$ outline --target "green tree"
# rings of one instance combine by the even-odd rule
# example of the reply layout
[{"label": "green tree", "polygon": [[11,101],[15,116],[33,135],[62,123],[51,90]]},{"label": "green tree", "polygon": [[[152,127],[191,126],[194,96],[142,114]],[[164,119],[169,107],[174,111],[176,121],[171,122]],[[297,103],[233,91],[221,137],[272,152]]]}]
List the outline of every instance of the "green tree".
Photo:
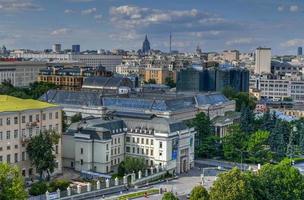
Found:
[{"label": "green tree", "polygon": [[276,115],[274,111],[272,115],[269,110],[265,113],[264,113],[261,119],[261,124],[259,128],[262,130],[263,130],[271,132],[274,128],[276,123]]},{"label": "green tree", "polygon": [[120,162],[120,164],[118,165],[118,169],[117,172],[118,176],[122,177],[123,176],[126,174],[125,162],[124,161]]},{"label": "green tree", "polygon": [[253,188],[252,188],[250,176],[246,174],[241,172],[239,169],[235,168],[234,169],[219,175],[218,179],[216,180],[211,188],[210,193],[210,200],[255,200],[255,196]]},{"label": "green tree", "polygon": [[154,79],[150,79],[145,83],[150,84],[156,84],[156,80]]},{"label": "green tree", "polygon": [[70,182],[66,180],[62,179],[58,179],[54,180],[50,183],[48,188],[49,192],[53,192],[57,190],[58,188],[61,191],[65,191],[70,184]]},{"label": "green tree", "polygon": [[235,100],[236,102],[236,111],[241,111],[242,106],[244,105],[252,110],[255,108],[256,104],[256,98],[249,95],[249,93],[245,92],[238,92],[233,88],[229,86],[226,86],[222,91],[222,92],[227,98],[231,100]]},{"label": "green tree", "polygon": [[80,113],[78,113],[72,116],[70,122],[71,120],[71,124],[72,123],[80,122],[82,119],[82,114]]},{"label": "green tree", "polygon": [[228,129],[228,132],[226,136],[224,137],[222,141],[224,158],[228,160],[240,162],[244,156],[245,151],[246,152],[248,137],[248,135],[241,131],[240,126],[237,124],[233,124],[235,125],[231,125]]},{"label": "green tree", "polygon": [[190,197],[190,200],[209,200],[209,196],[208,192],[203,186],[199,185],[200,186],[196,186],[192,189]]},{"label": "green tree", "polygon": [[213,135],[214,131],[213,130],[212,123],[209,117],[203,112],[199,112],[201,113],[196,114],[196,116],[190,123],[191,126],[195,128],[198,134],[197,135],[197,143],[200,144],[201,144],[203,140],[204,140],[206,136]]},{"label": "green tree", "polygon": [[256,194],[257,200],[287,200],[304,200],[304,178],[297,169],[293,167],[286,163],[281,163],[277,165],[265,164],[258,172],[257,176],[258,180],[258,186],[255,192]]},{"label": "green tree", "polygon": [[196,150],[195,154],[197,157],[206,158],[211,158],[222,155],[222,150],[221,146],[220,137],[213,135],[209,135],[205,137],[201,143],[201,144],[196,146]]},{"label": "green tree", "polygon": [[176,87],[176,83],[174,81],[172,77],[166,77],[165,82],[165,84],[171,88],[172,88]]},{"label": "green tree", "polygon": [[[131,157],[127,157],[125,160],[125,161],[120,164],[120,168],[124,168],[125,173],[130,174],[128,173],[138,172],[140,170],[142,171],[147,168],[146,163],[145,165],[145,160],[142,158]],[[121,171],[123,170],[121,169],[120,169]]]},{"label": "green tree", "polygon": [[254,124],[255,122],[254,115],[252,111],[248,106],[243,105],[243,106],[241,110],[240,128],[243,132],[247,133],[247,134],[252,132],[254,129]]},{"label": "green tree", "polygon": [[164,193],[164,194],[162,198],[162,200],[180,200],[171,192],[168,192]]},{"label": "green tree", "polygon": [[290,128],[288,122],[277,120],[276,124],[270,135],[269,142],[270,147],[273,152],[275,153],[277,158],[279,159],[285,156],[286,154],[286,148],[289,140]]},{"label": "green tree", "polygon": [[8,165],[9,164],[0,163],[0,199],[3,200],[26,200],[28,195],[27,194],[26,189],[25,191],[24,181],[19,169],[15,166],[15,167]]},{"label": "green tree", "polygon": [[40,195],[45,194],[48,189],[48,186],[46,182],[44,181],[41,181],[34,183],[29,190],[29,194],[33,196],[37,196]]},{"label": "green tree", "polygon": [[50,174],[53,173],[56,165],[55,159],[55,155],[53,154],[54,150],[53,146],[58,143],[60,137],[57,133],[53,132],[46,132],[42,133],[39,133],[41,134],[35,136],[30,139],[26,149],[32,164],[36,167],[36,169],[40,176],[40,180],[42,180],[42,176],[45,171],[47,174],[47,179],[51,178],[50,177]]},{"label": "green tree", "polygon": [[266,131],[257,131],[251,135],[248,142],[247,149],[249,155],[249,159],[247,159],[251,162],[258,163],[262,163],[269,162],[272,158],[272,153],[268,144],[270,133]]}]

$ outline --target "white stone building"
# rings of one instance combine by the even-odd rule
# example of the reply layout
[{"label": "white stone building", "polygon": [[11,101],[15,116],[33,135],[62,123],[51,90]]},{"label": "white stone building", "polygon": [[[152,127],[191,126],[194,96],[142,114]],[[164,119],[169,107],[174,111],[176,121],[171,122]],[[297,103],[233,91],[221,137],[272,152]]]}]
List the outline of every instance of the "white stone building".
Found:
[{"label": "white stone building", "polygon": [[67,133],[63,135],[63,166],[73,168],[79,171],[85,170],[88,171],[95,171],[101,173],[109,173],[116,170],[120,162],[127,157],[134,157],[143,158],[148,166],[164,166],[168,170],[180,173],[187,171],[194,166],[194,140],[195,132],[193,128],[188,128],[183,122],[155,117],[152,115],[140,115],[128,114],[124,117],[116,118],[112,120],[104,120],[100,118],[87,119],[79,123],[72,125]]},{"label": "white stone building", "polygon": [[[4,95],[0,95],[0,162],[10,163],[10,164],[19,166],[23,176],[28,177],[34,176],[36,172],[35,167],[31,165],[30,161],[26,152],[27,143],[30,138],[42,132],[49,130],[53,130],[61,135],[62,125],[61,107],[55,105],[34,100],[26,100]],[[54,174],[62,173],[61,150],[61,138],[58,144],[54,146],[54,153],[56,157],[56,168]]]}]

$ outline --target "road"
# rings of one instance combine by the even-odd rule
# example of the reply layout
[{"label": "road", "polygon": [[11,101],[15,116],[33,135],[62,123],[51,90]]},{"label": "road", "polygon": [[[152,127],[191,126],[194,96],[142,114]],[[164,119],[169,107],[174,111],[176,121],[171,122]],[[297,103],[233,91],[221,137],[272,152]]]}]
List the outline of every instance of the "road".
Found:
[{"label": "road", "polygon": [[[186,174],[185,174],[181,176],[177,179],[164,183],[154,185],[154,188],[165,188],[169,191],[173,191],[173,193],[177,194],[180,200],[186,199],[186,195],[189,194],[194,186],[201,184],[200,174],[203,172],[196,167]],[[158,194],[159,195],[155,195],[148,197],[150,198],[141,197],[143,198],[137,198],[137,200],[160,200],[162,195]]]}]

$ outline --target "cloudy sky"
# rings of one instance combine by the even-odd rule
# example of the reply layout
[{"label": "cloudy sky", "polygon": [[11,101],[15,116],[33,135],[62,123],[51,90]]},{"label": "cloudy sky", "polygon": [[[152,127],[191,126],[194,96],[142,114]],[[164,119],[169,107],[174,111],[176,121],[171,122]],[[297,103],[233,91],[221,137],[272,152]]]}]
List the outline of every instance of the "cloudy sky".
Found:
[{"label": "cloudy sky", "polygon": [[109,49],[118,48],[138,50],[141,46],[146,33],[148,35],[152,48],[168,51],[170,31],[173,36],[173,49],[185,52],[193,52],[198,43],[204,51],[220,51],[226,49],[238,49],[244,52],[250,52],[258,46],[272,47],[274,54],[295,54],[297,46],[304,46],[304,0],[298,0],[0,0],[0,45],[5,44],[9,49],[16,48],[45,49],[50,48],[53,43],[62,43],[63,48],[69,48],[73,44],[80,44],[82,49]]}]

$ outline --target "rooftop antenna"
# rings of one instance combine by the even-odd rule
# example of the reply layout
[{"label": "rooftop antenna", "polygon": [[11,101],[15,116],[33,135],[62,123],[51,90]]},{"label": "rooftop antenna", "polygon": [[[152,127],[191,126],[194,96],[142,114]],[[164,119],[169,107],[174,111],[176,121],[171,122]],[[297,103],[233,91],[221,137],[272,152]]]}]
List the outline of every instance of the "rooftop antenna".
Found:
[{"label": "rooftop antenna", "polygon": [[170,39],[169,44],[170,48],[169,46],[170,49],[169,50],[170,55],[172,51],[172,35],[170,31]]}]

